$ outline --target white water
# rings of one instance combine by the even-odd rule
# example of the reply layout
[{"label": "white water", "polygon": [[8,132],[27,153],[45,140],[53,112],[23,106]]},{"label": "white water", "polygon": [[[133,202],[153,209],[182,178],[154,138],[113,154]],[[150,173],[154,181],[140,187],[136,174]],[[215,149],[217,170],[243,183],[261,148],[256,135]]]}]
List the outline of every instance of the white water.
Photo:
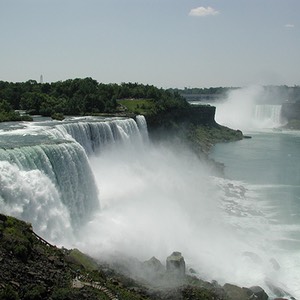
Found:
[{"label": "white water", "polygon": [[[276,128],[283,125],[284,121],[281,116],[281,105],[277,104],[272,104],[272,100],[274,101],[279,99],[266,99],[263,87],[256,86],[231,91],[223,101],[218,103],[214,103],[216,106],[216,121],[220,124],[236,129],[239,129],[243,131],[258,130],[269,128]],[[265,103],[266,100],[271,101]]]},{"label": "white water", "polygon": [[140,142],[142,138],[136,123],[130,119],[111,119],[102,121],[89,118],[58,123],[52,122],[45,122],[29,123],[25,126],[3,125],[0,134],[0,208],[2,212],[11,214],[21,219],[31,222],[36,231],[51,242],[62,244],[72,242],[74,233],[99,209],[100,205],[98,195],[98,191],[88,158],[87,153],[94,155],[100,151],[100,147],[112,146],[117,143],[124,144],[132,140]]},{"label": "white water", "polygon": [[248,269],[252,270],[254,276],[261,277],[262,285],[268,290],[267,282],[270,281],[296,297],[300,298],[300,254],[299,250],[300,242],[300,207],[299,203],[300,197],[300,163],[299,149],[300,141],[300,135],[298,131],[270,130],[281,126],[284,122],[281,117],[281,105],[269,104],[260,104],[267,102],[263,88],[259,87],[250,88],[237,90],[229,94],[223,103],[217,105],[217,120],[220,124],[243,130],[247,135],[251,135],[253,139],[248,139],[235,143],[217,145],[212,154],[213,158],[224,163],[226,176],[231,179],[226,190],[226,196],[222,203],[224,210],[230,212],[227,222],[240,231],[242,236],[247,236],[252,241],[254,246],[253,250],[248,258],[251,265]]},{"label": "white water", "polygon": [[69,239],[72,237],[70,213],[66,206],[60,200],[60,195],[57,189],[50,179],[39,170],[22,171],[15,165],[13,165],[6,161],[0,161],[0,184],[1,188],[0,197],[0,203],[1,213],[14,216],[24,220],[30,221],[38,231],[39,234],[51,241],[56,241],[64,239]]},{"label": "white water", "polygon": [[[278,285],[294,292],[290,287],[291,276],[286,276],[286,269],[278,273],[272,263],[272,259],[277,259],[277,252],[270,237],[271,228],[266,218],[271,209],[265,201],[257,201],[259,198],[250,186],[242,182],[211,177],[209,168],[181,145],[154,145],[142,142],[147,139],[146,122],[141,116],[136,123],[132,120],[107,120],[106,123],[92,120],[81,120],[73,126],[62,123],[54,126],[46,125],[31,126],[18,131],[18,136],[26,146],[10,149],[13,141],[6,142],[4,152],[11,155],[1,159],[0,186],[0,212],[9,213],[33,223],[33,229],[43,236],[62,245],[76,247],[98,258],[109,259],[113,256],[127,255],[143,260],[155,256],[163,262],[167,256],[174,251],[180,251],[184,255],[187,265],[198,271],[199,276],[208,280],[218,280],[221,284],[228,282],[244,286],[260,285],[266,288],[265,279],[269,278]],[[85,200],[81,196],[88,195],[95,189],[100,191],[100,196]],[[87,179],[83,176],[91,172],[92,176],[87,182],[93,186],[81,194]],[[44,137],[40,137],[41,131],[51,137],[46,146]],[[72,193],[79,194],[78,201],[74,201]],[[38,138],[38,145],[28,137]],[[13,133],[2,132],[1,137],[5,140],[4,136]],[[101,206],[101,211],[95,207],[95,203]],[[84,150],[91,155],[88,159]],[[63,194],[69,195],[63,201]],[[73,218],[78,213],[80,218]],[[46,161],[50,156],[50,164]],[[15,155],[18,159],[11,159]],[[76,231],[69,230],[75,227]],[[55,149],[54,153],[48,153]]]}]

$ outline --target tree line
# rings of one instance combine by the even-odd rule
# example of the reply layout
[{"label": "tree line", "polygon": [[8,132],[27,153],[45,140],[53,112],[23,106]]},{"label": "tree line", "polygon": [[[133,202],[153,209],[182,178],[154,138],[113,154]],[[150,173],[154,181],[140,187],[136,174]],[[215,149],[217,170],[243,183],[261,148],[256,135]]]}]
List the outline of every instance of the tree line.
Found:
[{"label": "tree line", "polygon": [[[300,101],[300,86],[296,85],[291,87],[292,86],[282,85],[278,86],[272,85],[264,86],[263,87],[265,95],[274,96],[274,95],[278,98],[292,102],[296,102]],[[221,95],[225,95],[229,92],[233,90],[239,89],[241,87],[220,87],[198,88],[190,88],[186,87],[183,89],[179,89],[175,88],[169,90],[173,92],[178,92],[181,96],[198,95],[212,95],[210,96],[217,95],[215,96]]]},{"label": "tree line", "polygon": [[20,82],[14,83],[10,82],[0,81],[0,121],[17,120],[18,112],[15,110],[23,110],[30,114],[36,114],[44,116],[51,116],[55,114],[70,115],[79,115],[109,113],[114,113],[118,111],[118,99],[147,99],[152,100],[154,104],[152,107],[153,113],[174,108],[186,107],[188,104],[184,98],[176,91],[164,90],[151,85],[146,85],[135,83],[107,84],[99,83],[91,78],[77,78],[50,83],[39,83],[34,80],[29,80],[25,82]]}]

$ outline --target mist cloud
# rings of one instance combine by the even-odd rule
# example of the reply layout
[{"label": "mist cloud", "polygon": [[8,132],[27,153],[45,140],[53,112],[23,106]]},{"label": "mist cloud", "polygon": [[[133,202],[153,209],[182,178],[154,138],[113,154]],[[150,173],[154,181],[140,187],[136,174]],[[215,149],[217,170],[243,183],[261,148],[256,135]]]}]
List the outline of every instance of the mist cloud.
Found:
[{"label": "mist cloud", "polygon": [[218,11],[211,7],[206,7],[208,8],[202,7],[196,7],[198,8],[191,9],[190,13],[189,11],[189,16],[199,17],[210,16],[214,16],[219,14],[219,11]]}]

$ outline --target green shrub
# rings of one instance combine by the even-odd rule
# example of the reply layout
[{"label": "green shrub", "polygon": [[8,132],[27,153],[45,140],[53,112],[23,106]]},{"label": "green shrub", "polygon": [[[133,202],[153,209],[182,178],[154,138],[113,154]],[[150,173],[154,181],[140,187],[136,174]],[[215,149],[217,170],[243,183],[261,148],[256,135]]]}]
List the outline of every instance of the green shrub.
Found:
[{"label": "green shrub", "polygon": [[24,300],[40,300],[45,299],[46,294],[46,290],[44,286],[38,285],[29,285],[24,295]]},{"label": "green shrub", "polygon": [[69,299],[70,289],[66,288],[57,288],[57,290],[56,288],[52,294],[52,297],[50,297],[54,300],[65,300]]},{"label": "green shrub", "polygon": [[61,121],[65,119],[64,115],[61,113],[53,113],[51,116],[51,118],[57,120]]},{"label": "green shrub", "polygon": [[17,292],[15,291],[14,290],[10,285],[8,285],[3,289],[5,290],[0,291],[0,300],[16,300],[20,299]]},{"label": "green shrub", "polygon": [[14,246],[12,250],[13,250],[13,252],[21,261],[26,262],[28,260],[29,252],[29,247],[26,247],[26,246],[22,244],[18,244]]}]

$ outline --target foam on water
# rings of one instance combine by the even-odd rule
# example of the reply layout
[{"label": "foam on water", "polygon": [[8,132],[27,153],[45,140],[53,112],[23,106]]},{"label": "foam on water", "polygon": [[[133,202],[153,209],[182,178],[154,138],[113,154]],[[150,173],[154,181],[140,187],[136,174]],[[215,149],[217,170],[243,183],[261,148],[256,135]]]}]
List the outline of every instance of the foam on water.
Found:
[{"label": "foam on water", "polygon": [[51,242],[58,242],[64,240],[72,239],[71,220],[68,208],[61,201],[61,196],[59,191],[50,179],[44,173],[37,169],[28,171],[20,170],[17,166],[12,164],[7,161],[0,161],[0,205],[2,213],[14,216],[33,224],[34,229],[38,229],[39,234]]}]

